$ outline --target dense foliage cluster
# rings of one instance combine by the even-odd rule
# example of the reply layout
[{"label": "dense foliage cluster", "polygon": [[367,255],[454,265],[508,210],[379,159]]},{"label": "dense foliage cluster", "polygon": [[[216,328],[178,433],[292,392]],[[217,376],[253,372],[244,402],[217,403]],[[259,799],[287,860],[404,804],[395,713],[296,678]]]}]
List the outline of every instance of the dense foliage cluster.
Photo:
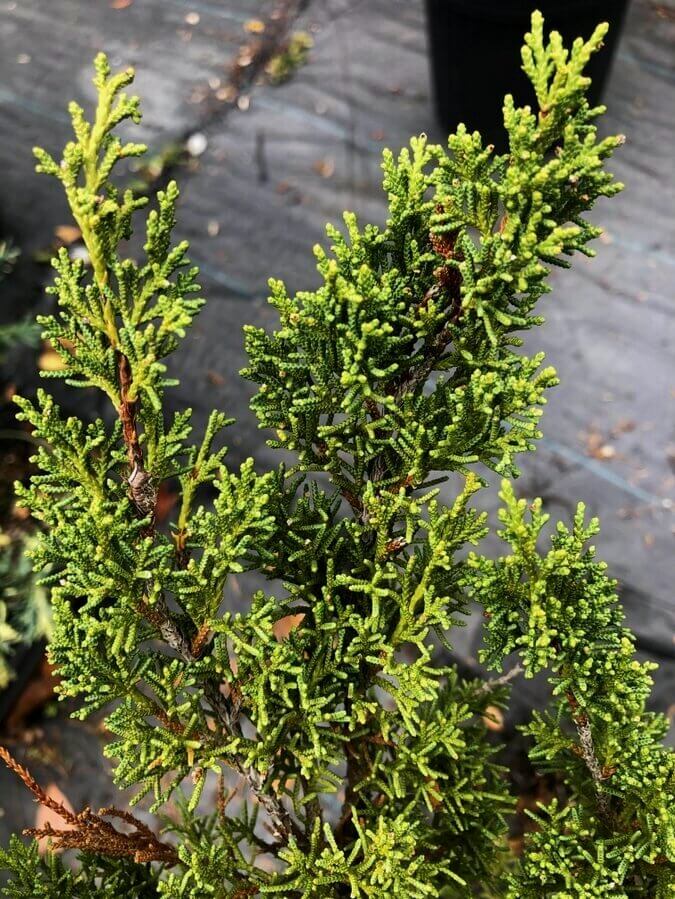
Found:
[{"label": "dense foliage cluster", "polygon": [[37,583],[37,578],[27,553],[35,543],[35,536],[15,528],[0,531],[0,689],[4,689],[15,674],[13,656],[20,645],[28,645],[49,635],[51,628],[51,618],[48,600],[45,589]]},{"label": "dense foliage cluster", "polygon": [[589,541],[598,531],[598,520],[585,521],[583,504],[579,505],[571,530],[559,522],[546,555],[537,553],[538,536],[548,519],[537,500],[528,508],[525,500],[516,500],[511,484],[504,482],[502,496],[506,506],[500,514],[504,527],[500,534],[511,546],[511,555],[492,561],[473,555],[468,559],[470,589],[482,601],[487,619],[485,661],[497,663],[512,651],[520,653],[527,677],[548,670],[553,696],[552,707],[542,714],[535,712],[526,732],[532,737],[531,757],[541,769],[563,773],[573,801],[561,810],[553,803],[541,813],[538,831],[532,835],[521,870],[509,877],[508,897],[524,899],[542,896],[674,896],[675,878],[672,865],[675,842],[674,792],[675,788],[675,755],[661,744],[668,727],[666,717],[646,711],[654,663],[636,661],[633,635],[625,626],[616,595],[616,583],[607,577],[605,564],[597,561]]},{"label": "dense foliage cluster", "polygon": [[[37,579],[30,561],[26,556],[26,550],[33,544],[28,528],[10,520],[11,516],[3,500],[0,504],[0,601],[0,689],[4,689],[15,674],[12,657],[21,644],[28,644],[49,634],[50,626],[49,609],[45,590],[37,585]],[[22,345],[30,345],[37,342],[39,331],[31,320],[0,325],[0,363],[4,363],[6,353]],[[0,284],[12,270],[20,253],[11,242],[3,240],[0,244]],[[4,462],[5,454],[14,454],[13,433],[7,428],[0,437],[0,467]],[[8,400],[3,398],[0,402],[0,413],[7,407]]]},{"label": "dense foliage cluster", "polygon": [[[610,580],[585,544],[596,528],[579,513],[570,532],[560,525],[545,556],[536,547],[545,518],[536,502],[528,512],[505,481],[503,523],[512,554],[494,562],[462,551],[486,535],[486,518],[471,505],[487,470],[514,477],[517,454],[533,448],[546,389],[557,381],[540,354],[524,356],[518,333],[542,322],[535,311],[550,272],[601,232],[583,217],[596,200],[621,190],[602,166],[622,138],[598,139],[583,69],[603,38],[603,27],[568,51],[535,13],[522,56],[539,108],[503,107],[510,151],[501,157],[461,126],[444,148],[416,138],[397,157],[385,152],[383,169],[390,216],[382,229],[345,216],[346,231],[330,228],[331,250],[316,249],[321,287],[291,296],[280,281],[271,285],[279,330],[246,329],[247,378],[259,385],[252,410],[295,463],[261,475],[248,460],[237,471],[227,468],[219,435],[228,420],[215,411],[200,442],[190,442],[190,412],[166,418],[163,395],[172,385],[164,360],[176,348],[202,303],[185,244],[171,245],[178,188],[170,183],[146,218],[145,260],[121,256],[134,213],[147,202],[111,182],[113,165],[145,150],[115,137],[117,123],[139,117],[138,100],[122,93],[134,73],[111,74],[103,55],[96,60],[97,112],[92,124],[75,103],[71,107],[75,136],[60,162],[38,149],[39,170],[60,179],[92,260],[90,269],[63,251],[55,261],[57,312],[40,320],[65,367],[52,375],[108,395],[118,418],[115,427],[63,415],[47,392],[19,405],[43,444],[36,455],[40,472],[20,497],[46,527],[33,561],[48,567],[56,624],[51,654],[61,676],[61,694],[79,698],[81,716],[105,707],[118,785],[152,797],[160,814],[186,783],[181,816],[157,836],[131,815],[112,809],[68,815],[65,830],[47,830],[55,846],[82,849],[81,865],[75,872],[16,840],[0,860],[12,873],[7,896],[303,897],[618,897],[675,895],[675,766],[660,742],[666,719],[645,712],[650,665],[638,663]],[[549,671],[555,703],[529,725],[535,763],[560,775],[565,801],[543,807],[520,860],[502,850],[512,799],[486,734],[486,717],[507,700],[506,677],[485,683],[463,680],[439,658],[474,597],[488,618],[485,660],[499,670],[507,654],[519,653],[527,676]],[[252,593],[242,614],[222,606],[229,577],[251,569],[269,578],[270,588]],[[180,483],[180,506],[168,534],[155,521],[158,489],[170,478]],[[23,768],[9,761],[39,799],[41,791]]]}]

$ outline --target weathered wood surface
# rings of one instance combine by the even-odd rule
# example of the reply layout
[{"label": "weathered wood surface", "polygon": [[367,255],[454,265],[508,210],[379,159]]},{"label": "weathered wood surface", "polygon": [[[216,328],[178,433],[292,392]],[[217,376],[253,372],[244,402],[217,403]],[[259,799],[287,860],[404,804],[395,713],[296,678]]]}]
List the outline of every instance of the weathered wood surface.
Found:
[{"label": "weathered wood surface", "polygon": [[[385,212],[379,166],[382,146],[399,147],[420,130],[442,139],[431,110],[422,0],[313,0],[297,27],[311,28],[315,41],[310,63],[282,87],[254,86],[238,108],[218,107],[211,96],[199,103],[208,82],[223,79],[240,43],[246,40],[243,23],[268,11],[270,4],[241,0],[224,3],[169,0],[136,0],[124,9],[76,0],[0,0],[0,165],[4,174],[2,213],[27,253],[48,244],[55,226],[67,220],[56,186],[32,176],[31,145],[37,142],[57,150],[68,134],[64,105],[72,95],[91,101],[90,59],[98,48],[107,48],[116,64],[136,63],[145,112],[143,136],[156,149],[195,130],[209,141],[196,169],[177,173],[184,189],[179,234],[191,240],[209,303],[173,367],[181,382],[175,403],[193,406],[198,424],[215,404],[240,419],[231,434],[233,460],[255,453],[263,464],[274,460],[246,407],[250,390],[235,373],[244,363],[240,328],[243,323],[275,324],[265,300],[267,276],[283,277],[293,290],[316,284],[311,247],[323,238],[324,221],[338,222],[343,208],[355,209],[362,221],[382,222]],[[673,373],[674,317],[671,286],[675,272],[675,184],[672,146],[675,141],[675,5],[633,0],[607,94],[605,130],[626,132],[629,140],[612,165],[627,191],[593,213],[608,229],[596,260],[576,260],[572,271],[553,275],[554,293],[543,301],[548,324],[528,337],[529,346],[545,348],[563,383],[552,393],[543,424],[546,437],[535,455],[523,461],[522,493],[543,495],[553,516],[568,516],[579,497],[604,523],[598,546],[619,579],[630,619],[647,651],[663,659],[656,702],[662,709],[675,702],[675,600],[672,589],[675,377]],[[36,297],[33,267],[26,261],[18,282],[28,303]],[[457,640],[463,653],[476,654],[479,621]],[[494,509],[494,490],[484,502]]]}]

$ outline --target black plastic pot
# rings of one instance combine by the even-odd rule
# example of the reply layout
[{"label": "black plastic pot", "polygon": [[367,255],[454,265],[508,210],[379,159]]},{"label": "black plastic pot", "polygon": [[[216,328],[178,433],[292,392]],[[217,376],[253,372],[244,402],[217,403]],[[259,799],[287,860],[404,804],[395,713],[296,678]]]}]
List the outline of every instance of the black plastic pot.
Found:
[{"label": "black plastic pot", "polygon": [[529,30],[532,9],[540,9],[545,17],[545,31],[558,30],[568,45],[578,36],[588,37],[599,22],[606,21],[611,25],[603,49],[592,58],[587,71],[592,80],[590,99],[594,105],[599,101],[610,70],[613,55],[619,38],[628,0],[493,0],[426,0],[428,29],[435,102],[438,119],[443,128],[451,134],[462,121],[471,131],[480,130],[486,143],[494,143],[499,150],[505,149],[502,110],[504,93],[512,93],[518,106],[534,102],[534,93],[521,67],[520,50],[525,32]]}]

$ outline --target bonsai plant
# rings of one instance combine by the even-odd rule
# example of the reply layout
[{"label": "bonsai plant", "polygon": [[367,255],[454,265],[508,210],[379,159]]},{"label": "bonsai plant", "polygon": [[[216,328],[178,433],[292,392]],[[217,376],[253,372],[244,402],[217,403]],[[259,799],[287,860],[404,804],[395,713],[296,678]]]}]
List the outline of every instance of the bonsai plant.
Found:
[{"label": "bonsai plant", "polygon": [[[461,126],[443,149],[420,138],[382,161],[390,214],[383,229],[345,217],[346,233],[329,227],[332,249],[315,248],[322,284],[291,297],[280,281],[270,283],[280,323],[275,333],[247,328],[248,378],[259,386],[251,408],[294,464],[260,474],[249,459],[236,472],[226,466],[219,433],[229,420],[214,411],[199,443],[190,443],[190,411],[166,419],[163,398],[172,385],[164,360],[178,345],[202,303],[185,244],[171,245],[178,189],[170,183],[146,218],[145,261],[121,256],[134,214],[146,202],[110,181],[115,162],[144,152],[113,134],[122,119],[139,120],[138,100],[122,93],[134,73],[111,75],[104,55],[96,59],[97,112],[92,124],[71,104],[75,137],[60,163],[37,149],[38,169],[61,181],[91,256],[91,272],[63,253],[55,260],[57,311],[40,322],[67,366],[59,375],[76,388],[95,386],[109,398],[118,419],[114,427],[64,416],[46,391],[19,407],[44,442],[35,459],[41,471],[20,497],[46,527],[33,561],[49,566],[55,621],[51,655],[61,677],[61,694],[80,698],[80,716],[105,707],[117,782],[168,815],[162,833],[121,809],[72,812],[57,804],[4,749],[1,756],[64,823],[32,832],[81,854],[75,869],[15,838],[0,859],[9,873],[8,896],[321,897],[671,897],[675,888],[675,762],[662,744],[666,718],[646,711],[652,664],[638,661],[611,581],[588,543],[598,528],[580,506],[571,526],[557,525],[548,551],[537,547],[546,519],[538,500],[529,506],[503,481],[502,536],[511,549],[499,560],[463,552],[486,534],[486,520],[471,504],[486,471],[515,477],[517,454],[533,449],[546,390],[557,382],[541,355],[524,356],[518,333],[543,322],[535,312],[552,264],[563,265],[601,232],[583,216],[595,201],[622,188],[603,167],[622,137],[597,138],[584,67],[603,41],[604,26],[567,52],[535,13],[523,57],[540,109],[504,106],[510,153],[500,156]],[[534,761],[560,777],[559,799],[541,807],[520,859],[506,852],[506,819],[513,806],[504,772],[486,735],[486,719],[504,703],[517,668],[501,669],[514,652],[528,677],[547,671],[554,698],[528,725]],[[498,672],[492,681],[466,681],[437,658],[474,597],[485,608],[485,661]],[[271,588],[254,592],[242,614],[223,608],[223,589],[233,573],[252,570],[267,576]],[[158,528],[154,515],[158,488],[169,477],[181,481],[181,504],[170,534]],[[454,499],[446,506],[437,488],[450,475]],[[173,801],[186,783],[179,815]]]}]

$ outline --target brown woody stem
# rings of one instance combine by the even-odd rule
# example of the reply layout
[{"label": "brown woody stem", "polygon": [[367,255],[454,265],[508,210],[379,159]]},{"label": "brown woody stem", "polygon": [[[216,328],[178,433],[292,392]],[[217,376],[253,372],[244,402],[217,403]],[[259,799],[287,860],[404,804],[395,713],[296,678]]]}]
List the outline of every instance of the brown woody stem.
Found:
[{"label": "brown woody stem", "polygon": [[[133,382],[131,368],[128,358],[119,352],[118,370],[120,393],[119,415],[122,426],[122,434],[131,471],[128,480],[130,497],[141,517],[151,516],[151,524],[146,530],[146,536],[154,533],[154,523],[156,500],[156,491],[150,474],[145,467],[143,453],[139,438],[137,420],[139,409],[139,400],[129,398]],[[138,611],[159,633],[167,645],[190,665],[199,658],[209,633],[208,627],[203,626],[191,640],[172,617],[164,599],[151,605],[143,598],[138,604]],[[298,832],[291,816],[277,797],[264,791],[266,777],[253,768],[247,768],[238,756],[235,760],[235,766],[267,813],[274,835],[283,842],[287,842],[291,835]],[[220,685],[215,679],[208,679],[204,685],[206,697],[224,730],[232,735],[241,735],[241,729],[238,719],[238,708],[232,706],[220,690]]]},{"label": "brown woody stem", "polygon": [[588,717],[585,712],[580,711],[578,702],[571,692],[567,692],[566,697],[571,710],[571,716],[579,737],[579,751],[594,782],[600,814],[606,820],[610,815],[608,797],[603,788],[603,782],[605,778],[602,767],[595,752],[592,730]]},{"label": "brown woody stem", "polygon": [[138,433],[137,420],[139,405],[138,399],[130,399],[130,392],[132,385],[132,373],[128,358],[120,352],[119,356],[118,369],[120,392],[120,404],[118,408],[119,417],[122,425],[122,436],[126,448],[130,473],[128,477],[129,495],[141,518],[151,517],[148,534],[154,529],[154,521],[157,493],[150,474],[145,468],[143,453]]}]

